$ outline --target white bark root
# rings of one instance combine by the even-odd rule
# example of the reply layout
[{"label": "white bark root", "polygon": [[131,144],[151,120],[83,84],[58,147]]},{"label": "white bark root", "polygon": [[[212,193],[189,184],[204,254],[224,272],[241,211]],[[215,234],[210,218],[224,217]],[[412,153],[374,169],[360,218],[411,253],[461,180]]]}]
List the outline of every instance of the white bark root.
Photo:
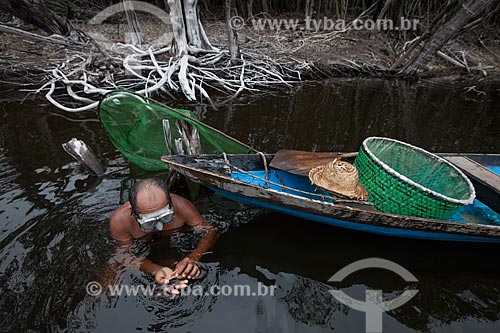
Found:
[{"label": "white bark root", "polygon": [[[198,0],[168,0],[171,22],[176,46],[172,47],[157,45],[140,45],[141,41],[133,41],[137,45],[119,43],[113,44],[109,52],[113,60],[113,71],[105,74],[96,72],[92,57],[81,52],[49,72],[51,80],[37,91],[48,90],[46,97],[51,103],[60,109],[69,112],[87,111],[97,107],[100,96],[118,88],[124,88],[147,96],[160,90],[169,94],[180,93],[190,101],[195,101],[199,98],[208,101],[215,109],[216,107],[208,92],[215,90],[234,98],[245,91],[257,91],[262,88],[274,85],[289,85],[300,80],[300,69],[309,66],[305,62],[287,63],[279,63],[259,54],[241,53],[235,63],[233,53],[213,47],[209,42],[199,18],[197,11]],[[57,88],[63,86],[68,96],[77,102],[85,104],[79,107],[67,107],[53,97]],[[138,23],[131,18],[131,26],[140,31]]]},{"label": "white bark root", "polygon": [[[131,90],[143,95],[149,95],[160,90],[171,92],[179,92],[191,101],[198,100],[197,95],[210,103],[212,107],[216,108],[206,88],[219,91],[233,97],[237,96],[246,91],[257,91],[261,88],[276,85],[289,85],[294,82],[300,81],[300,69],[309,66],[305,63],[281,64],[261,56],[250,54],[242,54],[240,64],[236,65],[229,65],[231,61],[228,50],[205,54],[197,57],[186,54],[179,56],[172,56],[166,61],[159,61],[160,57],[171,52],[170,48],[141,50],[132,45],[120,44],[115,47],[121,50],[128,49],[130,54],[122,59],[123,73],[129,74],[129,78],[114,81],[112,76],[108,76],[100,82],[96,82],[96,74],[91,71],[91,59],[86,59],[80,54],[67,61],[57,68],[50,71],[51,81],[41,87],[38,91],[49,89],[45,96],[48,101],[60,109],[69,112],[80,112],[94,109],[98,104],[98,97],[103,95],[119,87]],[[76,108],[63,105],[53,97],[58,86],[65,87],[68,96],[76,101],[85,105]]]}]

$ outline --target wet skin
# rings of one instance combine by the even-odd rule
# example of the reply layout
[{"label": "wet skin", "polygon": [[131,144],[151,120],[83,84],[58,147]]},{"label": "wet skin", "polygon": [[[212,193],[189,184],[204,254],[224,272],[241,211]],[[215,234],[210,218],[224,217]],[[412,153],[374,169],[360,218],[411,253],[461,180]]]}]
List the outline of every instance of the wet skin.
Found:
[{"label": "wet skin", "polygon": [[[150,232],[144,232],[140,227],[136,219],[132,214],[131,203],[127,202],[118,208],[110,218],[110,232],[118,247],[124,247],[129,246],[136,240],[151,242],[154,247],[160,248],[168,245],[173,232],[185,226],[204,229],[206,232],[196,247],[191,253],[176,264],[173,270],[168,265],[162,265],[152,262],[149,258],[144,259],[140,266],[141,271],[154,276],[156,284],[168,284],[171,279],[175,278],[179,279],[173,291],[185,287],[189,279],[197,279],[200,275],[200,270],[198,266],[198,261],[214,244],[217,234],[216,230],[203,218],[195,206],[189,200],[171,193],[171,198],[175,214],[173,222],[164,225],[162,231],[155,229]],[[154,213],[168,206],[170,201],[161,189],[155,189],[147,193],[144,191],[138,194],[136,212],[140,215]],[[165,264],[169,262],[168,257],[160,263]]]}]

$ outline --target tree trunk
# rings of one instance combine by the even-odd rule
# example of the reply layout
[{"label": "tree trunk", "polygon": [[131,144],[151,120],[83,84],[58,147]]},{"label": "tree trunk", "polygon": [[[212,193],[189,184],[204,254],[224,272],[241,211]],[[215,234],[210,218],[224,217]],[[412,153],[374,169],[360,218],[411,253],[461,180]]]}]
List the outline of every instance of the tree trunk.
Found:
[{"label": "tree trunk", "polygon": [[393,0],[387,0],[379,13],[378,12],[377,18],[380,19],[388,17],[386,15],[386,14],[389,10],[390,7],[393,2]]},{"label": "tree trunk", "polygon": [[56,34],[64,36],[68,36],[71,30],[72,30],[70,25],[65,18],[58,15],[44,4],[43,0],[0,0],[0,10],[7,12],[12,15],[43,30],[49,34]]},{"label": "tree trunk", "polygon": [[130,31],[130,43],[134,45],[138,46],[142,45],[143,41],[142,33],[140,27],[136,13],[133,6],[132,2],[128,0],[123,0],[123,4],[126,16]]},{"label": "tree trunk", "polygon": [[175,40],[177,44],[179,54],[183,55],[189,53],[190,50],[214,50],[213,46],[209,42],[200,20],[197,8],[198,0],[168,0],[168,4],[170,8],[170,16]]},{"label": "tree trunk", "polygon": [[407,77],[413,77],[418,76],[418,73],[423,70],[432,59],[435,54],[450,40],[457,35],[462,28],[470,21],[491,5],[498,0],[467,0],[465,3],[461,4],[461,8],[446,22],[439,27],[430,37],[425,44],[421,52],[415,55],[399,73],[400,74]]},{"label": "tree trunk", "polygon": [[310,0],[306,0],[305,9],[305,16],[306,18],[310,17],[310,11],[309,13],[310,4]]},{"label": "tree trunk", "polygon": [[254,0],[248,0],[247,3],[247,17],[249,18],[253,17],[253,4]]},{"label": "tree trunk", "polygon": [[267,0],[263,0],[261,1],[262,5],[262,11],[266,13],[269,13],[269,5]]},{"label": "tree trunk", "polygon": [[230,51],[231,61],[233,64],[239,62],[240,58],[240,53],[238,43],[238,36],[236,30],[232,27],[230,23],[233,16],[234,6],[234,0],[225,0],[226,19],[228,30],[229,49]]},{"label": "tree trunk", "polygon": [[203,48],[200,33],[198,26],[198,19],[197,6],[198,0],[183,0],[185,20],[188,39],[189,44],[198,48]]},{"label": "tree trunk", "polygon": [[173,32],[174,37],[177,47],[178,54],[181,56],[187,54],[188,50],[188,45],[186,33],[186,29],[184,23],[182,8],[181,0],[168,0],[168,4],[170,9],[170,16]]}]

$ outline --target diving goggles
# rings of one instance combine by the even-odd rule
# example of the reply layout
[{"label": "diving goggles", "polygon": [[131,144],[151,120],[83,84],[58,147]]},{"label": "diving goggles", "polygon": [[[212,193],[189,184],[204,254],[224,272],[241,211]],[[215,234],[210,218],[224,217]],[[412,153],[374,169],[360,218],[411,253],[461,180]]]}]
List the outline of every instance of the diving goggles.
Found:
[{"label": "diving goggles", "polygon": [[175,217],[174,210],[170,205],[158,211],[146,214],[141,214],[137,215],[136,219],[142,231],[146,232],[150,232],[156,227],[159,231],[163,230],[163,224],[168,224],[173,222]]}]

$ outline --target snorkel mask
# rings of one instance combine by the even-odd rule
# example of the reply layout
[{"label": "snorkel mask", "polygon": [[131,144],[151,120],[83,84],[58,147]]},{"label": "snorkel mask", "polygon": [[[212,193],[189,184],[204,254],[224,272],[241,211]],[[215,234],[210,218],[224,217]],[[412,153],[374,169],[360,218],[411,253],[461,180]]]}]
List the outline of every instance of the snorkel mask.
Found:
[{"label": "snorkel mask", "polygon": [[173,208],[170,205],[160,210],[152,213],[138,215],[137,221],[142,231],[146,232],[150,232],[156,227],[159,231],[163,230],[163,225],[168,224],[173,222],[175,216]]},{"label": "snorkel mask", "polygon": [[[137,182],[133,185],[129,192],[129,199],[131,207],[131,214],[137,221],[141,230],[146,233],[152,232],[156,225],[156,229],[160,231],[164,229],[164,224],[168,224],[173,222],[175,217],[174,208],[168,187],[160,178],[151,178],[149,179],[144,179]],[[155,190],[151,187],[155,187],[162,190],[166,196],[168,204],[167,206],[153,212],[144,214],[138,214],[135,207],[139,193],[143,188],[147,191]]]},{"label": "snorkel mask", "polygon": [[141,231],[148,233],[154,230],[154,227],[159,230],[163,230],[163,225],[171,223],[174,221],[175,216],[174,209],[170,203],[168,206],[157,211],[151,213],[145,214],[137,214],[134,209],[133,214],[135,218],[139,224]]}]

